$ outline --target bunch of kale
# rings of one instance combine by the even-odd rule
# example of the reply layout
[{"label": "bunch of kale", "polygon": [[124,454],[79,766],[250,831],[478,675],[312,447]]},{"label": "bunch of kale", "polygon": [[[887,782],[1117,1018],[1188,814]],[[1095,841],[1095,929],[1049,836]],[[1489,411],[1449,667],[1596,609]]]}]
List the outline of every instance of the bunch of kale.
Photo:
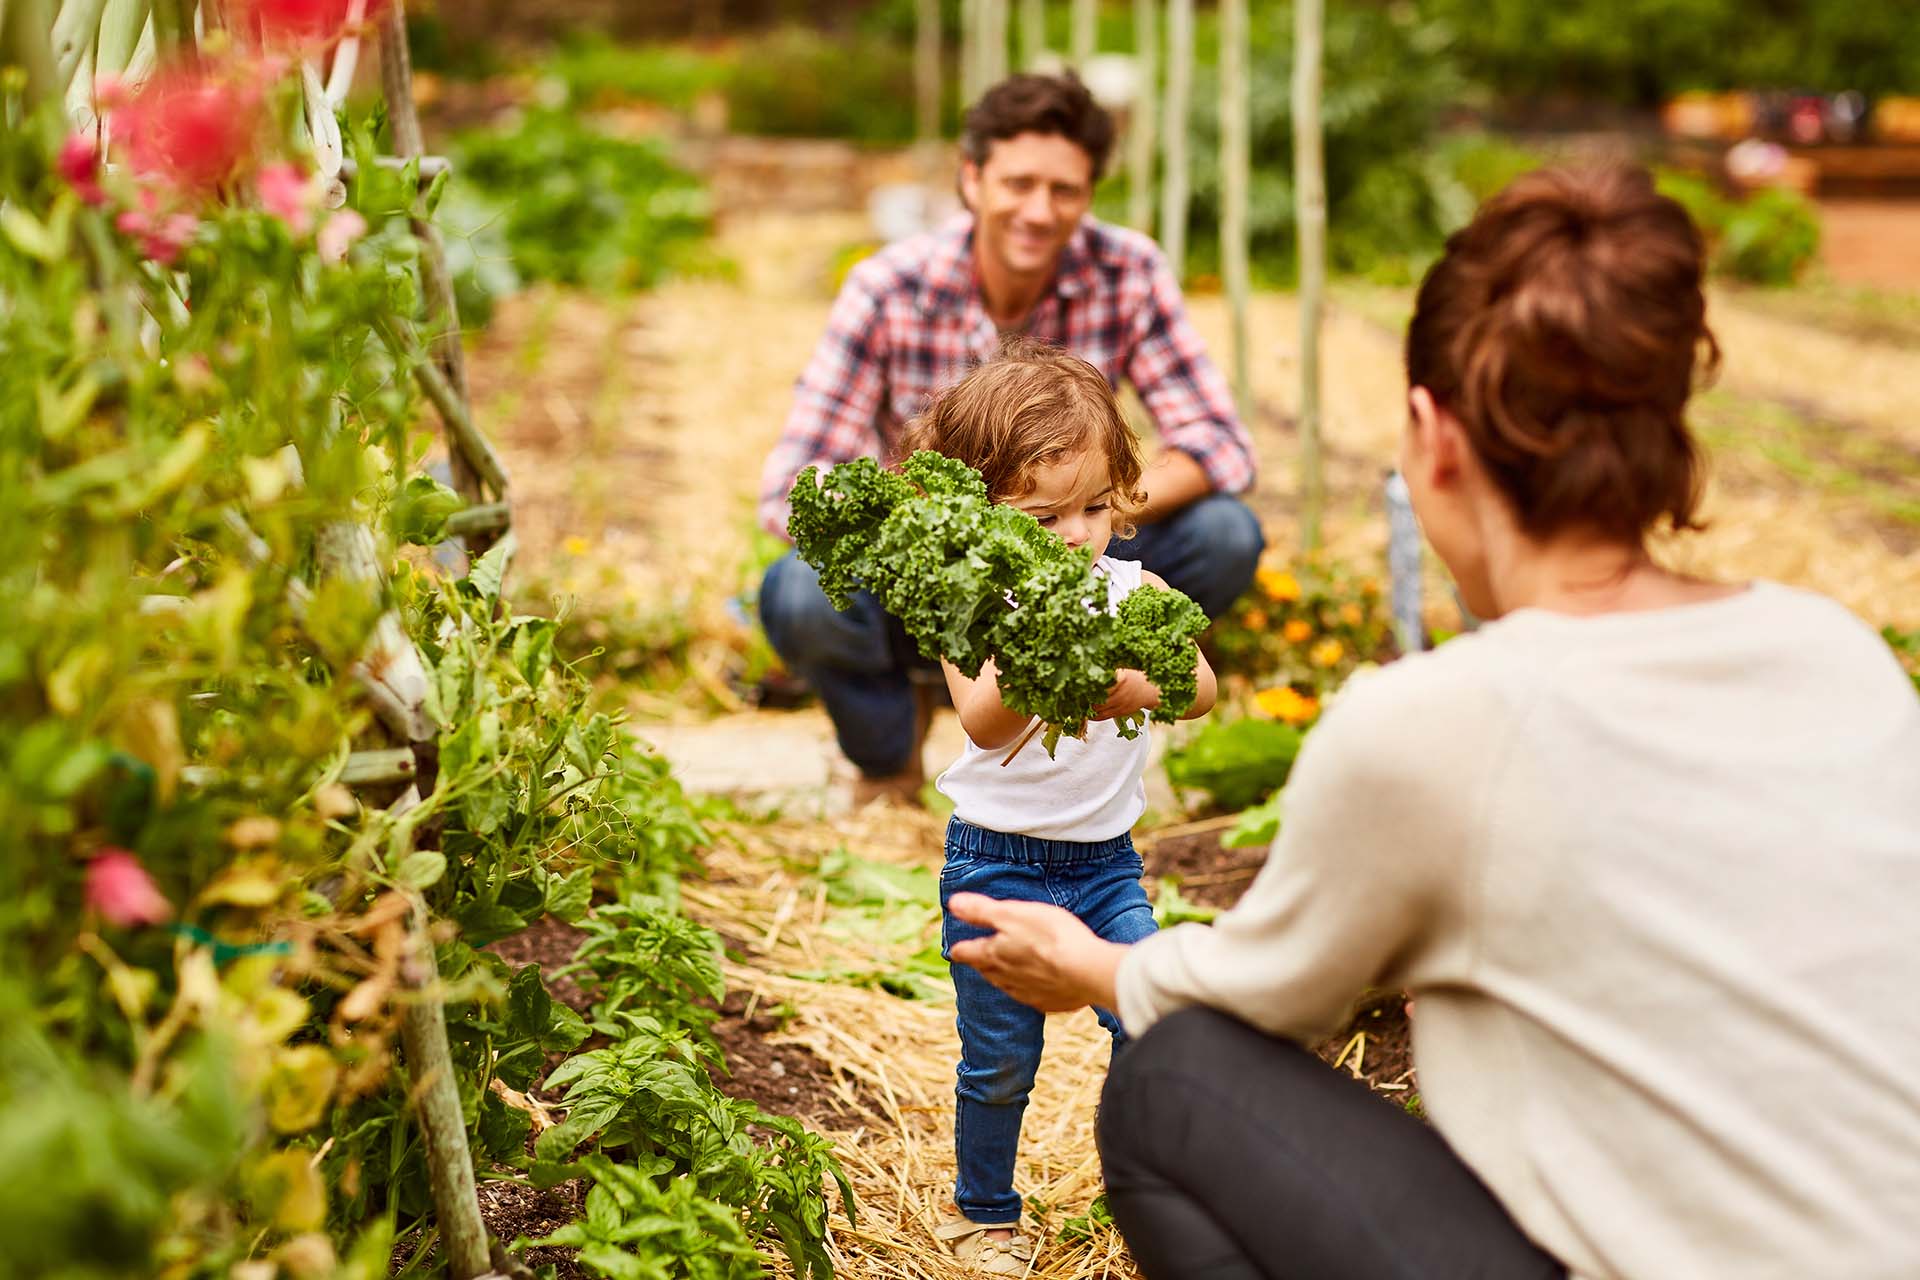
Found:
[{"label": "bunch of kale", "polygon": [[[813,466],[802,471],[791,488],[789,533],[835,607],[846,609],[853,591],[865,587],[902,623],[924,657],[947,660],[972,677],[988,657],[994,658],[1005,705],[1045,722],[1050,753],[1061,734],[1079,735],[1123,668],[1140,669],[1162,694],[1151,718],[1171,722],[1190,707],[1197,693],[1195,638],[1208,622],[1194,601],[1174,590],[1142,585],[1109,613],[1107,582],[1092,569],[1092,556],[1069,548],[1026,513],[992,502],[980,474],[959,461],[923,450],[891,473],[869,458],[836,465],[822,477]],[[1122,736],[1135,737],[1145,716],[1116,722]]]}]

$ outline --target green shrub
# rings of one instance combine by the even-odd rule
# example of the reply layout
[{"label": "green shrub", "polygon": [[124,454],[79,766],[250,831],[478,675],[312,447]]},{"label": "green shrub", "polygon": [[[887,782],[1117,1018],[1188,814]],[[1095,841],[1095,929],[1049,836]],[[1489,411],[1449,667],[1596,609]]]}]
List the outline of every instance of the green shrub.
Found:
[{"label": "green shrub", "polygon": [[787,26],[755,38],[741,47],[726,86],[730,128],[735,134],[842,138],[871,143],[903,143],[915,138],[915,87],[911,47],[869,34],[840,39],[805,27]]},{"label": "green shrub", "polygon": [[722,90],[732,72],[732,60],[724,55],[712,54],[685,45],[660,43],[633,45],[615,43],[601,32],[581,32],[568,37],[556,52],[541,65],[540,72],[564,83],[570,104],[584,108],[623,100],[651,102],[685,112],[704,94]]},{"label": "green shrub", "polygon": [[473,131],[455,140],[456,172],[484,198],[504,208],[503,230],[517,270],[526,277],[607,288],[647,288],[680,270],[708,268],[705,245],[710,222],[709,199],[698,180],[674,163],[662,142],[626,140],[599,131],[560,110],[528,111],[516,129]]},{"label": "green shrub", "polygon": [[1659,189],[1682,204],[1707,239],[1712,269],[1717,273],[1756,285],[1790,285],[1816,256],[1820,237],[1819,218],[1810,200],[1784,189],[1762,189],[1741,200],[1729,199],[1710,183],[1696,176],[1668,171],[1658,175]]},{"label": "green shrub", "polygon": [[1744,201],[1733,205],[1721,232],[1715,254],[1715,268],[1738,279],[1758,284],[1783,285],[1792,283],[1817,253],[1820,237],[1819,219],[1811,202],[1792,191],[1770,187],[1754,193]]},{"label": "green shrub", "polygon": [[1920,63],[1920,23],[1914,22],[1911,0],[1771,0],[1760,6],[1749,0],[1614,0],[1610,3],[1543,4],[1536,0],[1416,0],[1421,14],[1453,26],[1464,63],[1475,76],[1502,93],[1549,96],[1575,95],[1651,105],[1685,89],[1802,88],[1824,92],[1854,89],[1870,95],[1913,90],[1913,68]]},{"label": "green shrub", "polygon": [[1303,733],[1289,725],[1256,717],[1207,723],[1190,741],[1168,751],[1165,765],[1168,778],[1175,786],[1206,791],[1215,805],[1224,810],[1244,810],[1264,800],[1285,783],[1301,744]]}]

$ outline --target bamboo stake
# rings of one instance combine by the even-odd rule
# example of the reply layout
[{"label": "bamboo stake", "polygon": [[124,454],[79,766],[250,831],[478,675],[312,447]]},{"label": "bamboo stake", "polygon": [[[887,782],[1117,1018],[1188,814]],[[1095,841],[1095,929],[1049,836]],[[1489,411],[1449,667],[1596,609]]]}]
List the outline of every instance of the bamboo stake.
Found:
[{"label": "bamboo stake", "polygon": [[1047,55],[1047,42],[1044,0],[1020,0],[1020,19],[1022,66],[1030,71],[1041,65]]},{"label": "bamboo stake", "polygon": [[941,24],[939,0],[916,0],[915,74],[916,92],[916,132],[922,181],[930,186],[935,179],[940,136],[941,74]]},{"label": "bamboo stake", "polygon": [[1071,16],[1071,64],[1082,72],[1097,50],[1097,11],[1096,0],[1074,0]]},{"label": "bamboo stake", "polygon": [[1321,127],[1323,0],[1296,0],[1295,62],[1293,72],[1294,157],[1300,281],[1300,355],[1301,383],[1299,425],[1301,443],[1302,543],[1307,550],[1320,546],[1324,488],[1321,454],[1321,334],[1326,263],[1326,208],[1323,140]]},{"label": "bamboo stake", "polygon": [[979,0],[983,26],[980,47],[982,53],[981,88],[982,93],[1006,77],[1008,70],[1008,46],[1009,24],[1008,0]]},{"label": "bamboo stake", "polygon": [[1153,183],[1156,137],[1155,133],[1158,74],[1156,0],[1133,0],[1136,88],[1130,112],[1128,148],[1129,198],[1129,225],[1150,235],[1153,228]]},{"label": "bamboo stake", "polygon": [[1247,0],[1221,0],[1219,37],[1222,194],[1221,240],[1223,273],[1230,311],[1233,392],[1242,423],[1253,423],[1249,337],[1250,272],[1248,234],[1248,208],[1250,149]]},{"label": "bamboo stake", "polygon": [[1161,242],[1176,279],[1185,277],[1186,229],[1189,194],[1187,140],[1194,50],[1193,0],[1170,0],[1168,15],[1164,148],[1160,226]]},{"label": "bamboo stake", "polygon": [[961,36],[959,59],[963,107],[972,105],[978,98],[980,91],[980,31],[981,9],[986,0],[961,0],[960,22]]}]

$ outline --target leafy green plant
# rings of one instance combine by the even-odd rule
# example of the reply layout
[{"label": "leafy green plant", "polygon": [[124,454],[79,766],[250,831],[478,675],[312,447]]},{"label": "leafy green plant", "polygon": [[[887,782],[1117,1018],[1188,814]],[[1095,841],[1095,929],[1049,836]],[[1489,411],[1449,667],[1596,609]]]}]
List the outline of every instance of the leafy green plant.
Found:
[{"label": "leafy green plant", "polygon": [[[790,1119],[769,1115],[750,1102],[729,1098],[713,1087],[702,1064],[713,1059],[702,1045],[645,1017],[631,1017],[625,1037],[617,1043],[570,1058],[547,1077],[546,1088],[565,1091],[566,1119],[543,1133],[535,1143],[534,1181],[545,1186],[586,1171],[569,1159],[579,1144],[592,1138],[599,1153],[619,1152],[619,1162],[647,1169],[652,1177],[687,1178],[695,1194],[738,1207],[750,1238],[776,1237],[802,1279],[832,1275],[824,1245],[826,1208],[822,1187],[831,1178],[850,1220],[855,1213],[852,1189],[826,1142]],[[753,1141],[753,1130],[765,1133],[764,1146]]]},{"label": "leafy green plant", "polygon": [[629,101],[651,102],[682,111],[690,110],[702,95],[723,90],[735,68],[737,57],[704,51],[679,43],[621,44],[596,31],[578,31],[568,35],[537,69],[537,74],[557,79],[565,86],[569,103],[576,108],[602,107]]},{"label": "leafy green plant", "polygon": [[530,110],[512,131],[484,130],[461,134],[453,144],[455,171],[484,198],[505,210],[501,225],[516,269],[525,277],[611,289],[648,288],[676,272],[712,266],[705,247],[710,218],[710,204],[702,184],[672,161],[663,143],[623,139],[597,130],[566,111]]},{"label": "leafy green plant", "polygon": [[1216,909],[1193,902],[1182,895],[1178,876],[1162,876],[1159,881],[1154,900],[1154,913],[1156,924],[1161,928],[1169,928],[1177,924],[1189,922],[1209,923],[1220,913]]},{"label": "leafy green plant", "polygon": [[584,972],[593,974],[593,1027],[602,1034],[618,1037],[626,1019],[642,1011],[665,1026],[703,1033],[717,1014],[716,1006],[726,993],[721,968],[721,943],[716,933],[659,904],[642,900],[607,904],[581,923],[588,937],[576,951],[574,961],[555,976]]},{"label": "leafy green plant", "polygon": [[1209,722],[1189,740],[1167,752],[1165,766],[1168,778],[1177,787],[1205,791],[1215,806],[1227,810],[1242,810],[1261,802],[1284,784],[1300,748],[1303,735],[1290,725],[1250,717],[1235,720]]},{"label": "leafy green plant", "polygon": [[915,137],[913,63],[909,46],[863,34],[837,36],[798,25],[778,28],[741,44],[725,86],[730,130],[741,134],[843,138],[872,143],[901,143]]},{"label": "leafy green plant", "polygon": [[[903,624],[925,658],[945,658],[972,675],[992,656],[1008,707],[1046,722],[1049,752],[1062,734],[1078,734],[1111,687],[1118,668],[1140,669],[1163,693],[1151,719],[1171,722],[1191,706],[1196,690],[1197,651],[1192,642],[1208,620],[1182,593],[1146,585],[1128,594],[1115,615],[1090,604],[1108,598],[1107,583],[1094,572],[1090,558],[1048,533],[1029,514],[990,501],[981,475],[963,463],[923,450],[890,473],[868,458],[837,465],[823,475],[809,466],[792,485],[789,531],[801,556],[818,570],[822,587],[837,607],[846,608],[853,590],[864,586]],[[1135,736],[1144,718],[1118,722],[1122,736]]]},{"label": "leafy green plant", "polygon": [[1700,229],[1708,244],[1712,270],[1754,284],[1781,285],[1792,283],[1813,260],[1818,250],[1820,231],[1817,212],[1807,199],[1784,189],[1762,189],[1741,200],[1729,199],[1717,187],[1694,175],[1665,170],[1658,175],[1659,189],[1680,203]]},{"label": "leafy green plant", "polygon": [[536,1240],[520,1239],[515,1246],[559,1246],[577,1248],[576,1262],[589,1273],[612,1280],[741,1280],[764,1272],[735,1210],[698,1194],[692,1177],[671,1177],[663,1184],[656,1178],[672,1166],[668,1160],[630,1165],[592,1154],[580,1160],[580,1169],[595,1181],[586,1198],[584,1218]]},{"label": "leafy green plant", "polygon": [[1093,1239],[1098,1232],[1117,1229],[1104,1192],[1095,1197],[1085,1214],[1068,1217],[1062,1224],[1057,1237],[1063,1243],[1075,1243]]},{"label": "leafy green plant", "polygon": [[1278,835],[1283,819],[1282,792],[1277,791],[1266,800],[1242,811],[1233,825],[1222,838],[1222,847],[1237,848],[1270,845]]}]

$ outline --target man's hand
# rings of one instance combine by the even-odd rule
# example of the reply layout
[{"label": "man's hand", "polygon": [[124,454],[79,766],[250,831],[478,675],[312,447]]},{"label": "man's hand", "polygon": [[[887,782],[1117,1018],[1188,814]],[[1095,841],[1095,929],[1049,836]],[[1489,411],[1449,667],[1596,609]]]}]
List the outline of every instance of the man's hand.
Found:
[{"label": "man's hand", "polygon": [[991,936],[955,943],[951,949],[952,960],[973,967],[997,987],[1023,1003],[1043,1012],[1064,1012],[1095,1004],[1111,1009],[1116,1002],[1115,979],[1127,946],[1102,940],[1072,913],[1052,904],[994,899],[983,895],[962,893],[949,900],[949,911],[964,922],[996,930]]},{"label": "man's hand", "polygon": [[1093,720],[1118,719],[1156,708],[1160,705],[1161,698],[1159,689],[1149,681],[1142,671],[1121,668],[1106,700],[1090,714]]}]

